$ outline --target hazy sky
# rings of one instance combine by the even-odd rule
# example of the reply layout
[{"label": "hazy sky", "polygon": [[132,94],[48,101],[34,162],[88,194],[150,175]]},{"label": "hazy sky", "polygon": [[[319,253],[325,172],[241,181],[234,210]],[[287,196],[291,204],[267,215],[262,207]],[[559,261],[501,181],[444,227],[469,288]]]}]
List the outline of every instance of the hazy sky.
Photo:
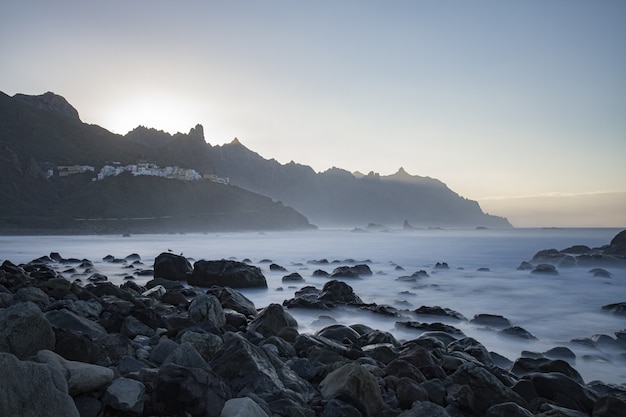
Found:
[{"label": "hazy sky", "polygon": [[462,196],[479,201],[486,212],[506,216],[517,226],[626,226],[626,1],[560,0],[494,1],[242,1],[80,0],[4,0],[0,5],[0,90],[7,94],[56,92],[76,107],[83,121],[123,134],[140,124],[175,133],[202,123],[208,143],[223,144],[237,137],[250,149],[284,164],[292,160],[322,171],[334,166],[353,171],[392,174],[401,166],[413,174],[438,178]]}]

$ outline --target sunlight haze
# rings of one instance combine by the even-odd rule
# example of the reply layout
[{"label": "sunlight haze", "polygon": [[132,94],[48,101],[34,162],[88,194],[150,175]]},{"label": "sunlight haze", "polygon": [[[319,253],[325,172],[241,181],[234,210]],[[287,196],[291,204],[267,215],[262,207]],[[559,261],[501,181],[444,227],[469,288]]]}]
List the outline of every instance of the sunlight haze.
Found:
[{"label": "sunlight haze", "polygon": [[332,167],[390,175],[402,167],[411,174],[438,178],[463,197],[478,201],[485,212],[508,218],[514,226],[535,227],[566,226],[626,227],[626,1],[445,1],[401,1],[235,2],[142,0],[101,2],[8,0],[0,4],[0,91],[10,95],[53,92],[66,98],[78,111],[82,120],[122,135],[140,125],[174,133],[187,132],[198,123],[204,126],[205,140],[213,145],[227,143],[236,137],[251,150],[284,163],[295,161],[322,172]]}]

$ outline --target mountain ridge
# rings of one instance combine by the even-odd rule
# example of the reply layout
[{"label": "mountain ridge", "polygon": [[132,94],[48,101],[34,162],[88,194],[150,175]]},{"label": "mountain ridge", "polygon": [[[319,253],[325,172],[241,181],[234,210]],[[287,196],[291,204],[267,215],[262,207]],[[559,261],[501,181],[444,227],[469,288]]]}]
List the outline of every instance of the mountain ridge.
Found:
[{"label": "mountain ridge", "polygon": [[[302,213],[313,223],[323,226],[356,226],[371,223],[402,225],[405,221],[418,226],[511,227],[507,219],[483,213],[477,202],[461,197],[440,180],[410,174],[402,167],[392,175],[382,176],[373,172],[365,175],[334,167],[322,172],[316,172],[309,166],[293,162],[282,164],[274,159],[267,159],[247,147],[237,138],[222,145],[211,145],[205,141],[202,125],[198,124],[187,133],[171,134],[151,128],[139,126],[123,136],[114,134],[99,126],[85,124],[58,111],[53,107],[32,105],[21,96],[12,98],[0,93],[0,109],[5,115],[0,124],[0,141],[18,154],[21,160],[31,158],[45,168],[52,164],[77,162],[99,166],[111,160],[125,164],[147,159],[161,166],[177,166],[194,169],[204,174],[229,179],[230,184],[269,197]],[[21,125],[5,114],[17,111],[30,120],[35,127]],[[19,137],[28,138],[28,146],[20,142]],[[55,143],[46,143],[51,137]]]}]

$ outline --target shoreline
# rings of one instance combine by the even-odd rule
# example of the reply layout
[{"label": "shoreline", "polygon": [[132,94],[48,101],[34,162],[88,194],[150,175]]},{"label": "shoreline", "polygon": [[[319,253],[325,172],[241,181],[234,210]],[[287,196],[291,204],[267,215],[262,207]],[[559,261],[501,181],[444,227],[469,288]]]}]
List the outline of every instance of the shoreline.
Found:
[{"label": "shoreline", "polygon": [[[459,412],[480,415],[508,406],[538,415],[557,405],[591,415],[598,404],[626,399],[626,386],[611,386],[595,380],[586,385],[571,363],[571,350],[522,356],[513,362],[488,350],[477,340],[458,334],[453,326],[432,326],[415,339],[400,341],[389,333],[362,325],[347,326],[330,323],[314,334],[301,334],[289,308],[276,304],[258,307],[236,289],[220,286],[187,284],[194,269],[182,255],[162,254],[172,261],[165,268],[156,259],[152,273],[156,278],[139,287],[132,279],[118,286],[95,273],[80,284],[63,278],[63,271],[81,265],[88,269],[90,260],[67,260],[53,253],[48,257],[17,266],[5,261],[0,270],[0,281],[7,291],[0,291],[0,316],[26,319],[52,331],[52,335],[26,334],[29,342],[22,345],[28,352],[8,350],[16,359],[0,354],[18,370],[35,362],[63,368],[100,375],[97,384],[78,388],[69,383],[64,399],[70,414],[89,401],[106,416],[121,412],[131,415],[173,414],[192,409],[192,404],[166,400],[167,394],[158,388],[173,383],[181,390],[190,389],[190,378],[172,379],[172,375],[200,373],[212,382],[198,389],[222,408],[209,411],[209,404],[203,404],[204,415],[219,415],[233,404],[246,404],[256,410],[254,416],[291,415],[376,415],[393,417],[419,411],[452,416]],[[292,301],[323,313],[342,306],[365,308],[377,315],[391,313],[381,305],[363,304],[344,278],[330,276],[323,288],[303,289]],[[115,392],[118,385],[140,392],[128,410]],[[227,276],[229,280],[252,274],[261,282],[254,266],[235,262],[239,275]],[[536,391],[547,384],[555,392],[528,392],[529,383]],[[351,392],[347,381],[354,380],[361,388]],[[84,345],[84,352],[76,352],[70,345]],[[575,402],[562,401],[562,396],[575,397]],[[236,364],[241,365],[246,371],[246,378]],[[142,262],[138,256],[128,262]]]}]

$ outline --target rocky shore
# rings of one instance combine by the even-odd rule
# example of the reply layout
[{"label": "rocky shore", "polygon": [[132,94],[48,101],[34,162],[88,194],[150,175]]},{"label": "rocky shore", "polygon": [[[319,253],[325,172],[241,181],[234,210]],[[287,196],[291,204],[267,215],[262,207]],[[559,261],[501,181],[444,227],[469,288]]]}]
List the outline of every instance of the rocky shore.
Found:
[{"label": "rocky shore", "polygon": [[[132,265],[136,272],[153,278],[142,287],[130,279],[118,286],[93,269],[91,260],[65,258],[56,252],[18,266],[7,260],[0,267],[0,416],[177,416],[266,417],[275,416],[332,417],[347,416],[416,417],[420,416],[479,417],[521,416],[613,417],[626,415],[626,386],[593,381],[585,383],[575,368],[574,353],[566,347],[557,347],[546,352],[527,352],[512,362],[448,324],[407,321],[398,324],[423,331],[415,340],[397,340],[392,334],[358,324],[348,326],[330,323],[313,334],[300,333],[290,308],[319,309],[321,323],[325,312],[347,305],[390,316],[396,313],[391,306],[364,303],[344,279],[373,273],[366,264],[340,267],[329,273],[319,270],[313,273],[329,275],[324,287],[305,286],[281,305],[256,306],[237,289],[268,287],[261,269],[235,260],[196,261],[193,265],[185,257],[166,252],[157,256],[151,268],[144,268],[139,255],[131,254],[124,259],[108,258],[108,262]],[[482,314],[471,321],[524,339],[533,336],[501,316]],[[545,265],[564,267],[562,259],[585,255],[591,250],[574,256],[570,247],[560,255],[544,251],[528,263],[533,269]],[[626,235],[623,231],[605,248],[590,255],[614,262],[625,260],[621,251]],[[414,311],[415,315],[467,320],[449,308],[423,306]],[[626,355],[626,329],[591,343],[609,343]],[[602,307],[609,314],[626,315],[626,302]],[[298,273],[285,275],[284,282],[299,281]]]}]

